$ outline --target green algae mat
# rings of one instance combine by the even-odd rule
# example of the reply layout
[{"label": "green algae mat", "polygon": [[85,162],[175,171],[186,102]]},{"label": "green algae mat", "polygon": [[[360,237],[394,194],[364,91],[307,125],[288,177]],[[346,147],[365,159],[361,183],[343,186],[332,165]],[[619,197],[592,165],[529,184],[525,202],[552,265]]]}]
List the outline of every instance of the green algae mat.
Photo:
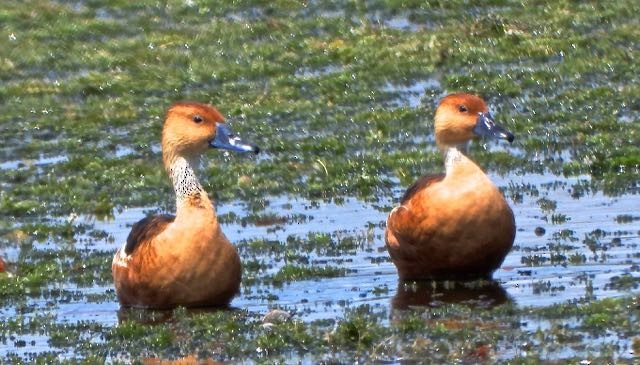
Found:
[{"label": "green algae mat", "polygon": [[[0,5],[0,254],[7,271],[0,274],[0,364],[35,363],[215,363],[640,363],[640,15],[637,1],[291,1],[4,1]],[[242,290],[228,310],[133,311],[119,309],[111,281],[110,259],[136,221],[153,212],[170,212],[175,208],[172,187],[161,166],[160,135],[165,108],[179,99],[215,104],[237,133],[264,149],[258,157],[209,152],[203,160],[202,184],[214,199],[225,233],[238,248],[244,266]],[[406,187],[423,173],[442,171],[443,160],[434,144],[432,115],[440,97],[457,90],[483,95],[497,120],[517,136],[513,145],[474,142],[470,154],[503,191],[515,213],[518,230],[514,248],[490,283],[399,283],[383,244],[385,218]],[[276,321],[263,317],[274,308],[290,314]]]}]

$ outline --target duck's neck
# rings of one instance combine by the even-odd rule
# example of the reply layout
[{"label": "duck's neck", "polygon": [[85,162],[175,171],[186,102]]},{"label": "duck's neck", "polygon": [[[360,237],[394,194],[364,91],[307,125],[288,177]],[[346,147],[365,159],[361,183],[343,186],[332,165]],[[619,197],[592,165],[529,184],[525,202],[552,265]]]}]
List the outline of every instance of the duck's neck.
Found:
[{"label": "duck's neck", "polygon": [[443,146],[443,150],[445,163],[445,174],[450,175],[454,170],[457,165],[461,162],[467,160],[466,156],[468,149],[468,143],[465,143],[457,145],[451,145]]},{"label": "duck's neck", "polygon": [[179,215],[184,208],[193,207],[209,209],[213,209],[206,193],[200,184],[196,174],[196,169],[199,164],[199,159],[189,159],[179,156],[173,159],[168,169],[169,174],[172,181],[176,197],[177,214]]}]

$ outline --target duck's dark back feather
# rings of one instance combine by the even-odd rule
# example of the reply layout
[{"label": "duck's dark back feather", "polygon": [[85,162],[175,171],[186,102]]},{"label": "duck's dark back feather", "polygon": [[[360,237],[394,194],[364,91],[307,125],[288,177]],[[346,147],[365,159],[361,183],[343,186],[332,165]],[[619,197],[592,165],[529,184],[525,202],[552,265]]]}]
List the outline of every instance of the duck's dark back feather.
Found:
[{"label": "duck's dark back feather", "polygon": [[428,174],[421,177],[413,184],[407,189],[403,196],[401,200],[401,204],[405,204],[407,202],[417,193],[431,184],[437,182],[441,181],[446,176],[443,174]]},{"label": "duck's dark back feather", "polygon": [[171,223],[175,220],[175,216],[171,215],[154,215],[146,217],[134,224],[130,233],[128,236],[125,248],[125,254],[130,255],[138,247],[140,243],[147,241],[161,233],[165,229],[167,225]]}]

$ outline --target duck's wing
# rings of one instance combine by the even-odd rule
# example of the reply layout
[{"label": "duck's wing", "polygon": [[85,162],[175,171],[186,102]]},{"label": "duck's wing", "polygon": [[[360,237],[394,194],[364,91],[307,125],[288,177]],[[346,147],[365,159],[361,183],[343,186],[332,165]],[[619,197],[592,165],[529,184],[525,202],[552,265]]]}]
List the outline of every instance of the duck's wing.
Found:
[{"label": "duck's wing", "polygon": [[402,242],[407,241],[412,242],[409,238],[416,235],[420,229],[419,225],[424,215],[428,213],[428,207],[420,206],[420,204],[415,204],[411,201],[419,192],[444,179],[445,174],[429,174],[421,177],[407,189],[402,198],[399,206],[393,209],[387,220],[387,227],[385,236],[387,245],[397,247]]},{"label": "duck's wing", "polygon": [[422,176],[407,189],[404,194],[401,200],[401,205],[403,205],[410,201],[418,192],[426,188],[433,183],[438,182],[445,178],[445,174],[429,174]]},{"label": "duck's wing", "polygon": [[134,224],[127,238],[127,241],[125,247],[125,253],[129,255],[134,252],[137,247],[142,243],[150,240],[161,233],[167,226],[175,220],[175,216],[171,215],[155,215],[146,217]]}]

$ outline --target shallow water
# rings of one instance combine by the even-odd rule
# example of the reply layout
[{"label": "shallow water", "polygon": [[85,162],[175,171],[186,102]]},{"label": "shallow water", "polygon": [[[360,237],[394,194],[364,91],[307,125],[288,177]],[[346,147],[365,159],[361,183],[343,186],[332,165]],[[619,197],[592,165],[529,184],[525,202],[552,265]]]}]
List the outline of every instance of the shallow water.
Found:
[{"label": "shallow water", "polygon": [[[511,201],[517,224],[517,234],[513,249],[494,275],[498,290],[491,287],[488,294],[481,292],[474,298],[473,290],[455,289],[449,291],[471,292],[469,300],[490,302],[496,298],[512,301],[520,306],[545,306],[555,303],[627,295],[628,291],[609,287],[612,277],[628,274],[638,277],[639,258],[636,252],[640,241],[640,220],[618,221],[617,216],[632,213],[640,203],[640,195],[609,197],[599,193],[577,199],[572,197],[571,186],[587,177],[564,179],[552,176],[527,174],[523,176],[491,176],[498,186],[530,184],[538,187],[539,196],[526,195],[518,203]],[[398,281],[395,269],[384,248],[383,235],[389,202],[373,205],[350,198],[339,204],[328,202],[312,202],[290,197],[267,198],[268,206],[262,213],[288,216],[307,215],[307,222],[279,221],[276,225],[260,224],[223,223],[223,231],[233,243],[262,239],[282,244],[290,236],[304,237],[310,233],[326,233],[334,237],[356,237],[362,244],[352,253],[341,253],[339,257],[309,253],[309,261],[349,268],[346,276],[292,282],[281,287],[260,284],[243,287],[243,293],[233,300],[232,306],[262,313],[275,306],[286,308],[305,320],[342,317],[345,307],[365,303],[389,309],[398,295]],[[82,300],[60,305],[56,311],[59,321],[93,320],[110,326],[118,322],[118,302],[86,303]],[[111,222],[80,218],[113,236],[113,243],[92,241],[89,250],[113,252],[125,241],[131,226],[145,215],[146,208],[132,208],[117,214]],[[431,287],[419,289],[416,294],[402,292],[404,302],[437,305],[443,298]],[[567,223],[549,223],[549,213],[542,211],[537,202],[542,197],[558,202],[557,213],[566,215]],[[250,213],[242,202],[217,206],[217,213],[222,216],[231,212],[242,218]],[[583,241],[596,230],[601,230],[602,249],[591,251]],[[112,286],[84,288],[70,285],[60,288],[90,294],[112,290]],[[584,254],[585,262],[577,264],[569,262],[566,257]],[[558,251],[550,249],[550,245],[560,243],[571,246]],[[273,262],[269,272],[277,272],[284,262]],[[572,231],[569,239],[557,238],[560,232]],[[565,258],[550,262],[553,253],[563,254]],[[525,263],[525,257],[538,257],[536,262]],[[547,232],[539,236],[535,231],[541,227]],[[41,246],[52,249],[54,242]],[[264,300],[265,294],[277,299]],[[13,315],[10,310],[2,316]]]},{"label": "shallow water", "polygon": [[[431,284],[399,283],[394,267],[388,258],[382,238],[389,201],[373,205],[351,198],[339,204],[328,202],[311,202],[288,196],[269,198],[263,213],[267,216],[272,213],[280,217],[307,217],[303,219],[278,219],[275,225],[267,221],[259,224],[223,223],[223,230],[231,241],[238,244],[258,239],[281,245],[291,236],[304,237],[312,233],[326,233],[335,239],[355,237],[358,244],[356,249],[325,257],[315,252],[307,253],[311,265],[328,265],[349,269],[345,276],[296,281],[275,286],[267,282],[243,285],[241,294],[232,301],[232,307],[246,309],[251,312],[265,314],[272,308],[282,308],[294,314],[294,318],[305,321],[343,318],[347,309],[368,303],[374,312],[389,313],[415,306],[437,306],[447,303],[463,303],[485,307],[511,302],[522,307],[541,306],[570,301],[576,302],[628,295],[630,289],[611,287],[612,278],[625,274],[638,278],[640,259],[638,255],[640,224],[639,219],[619,220],[620,214],[632,214],[640,202],[640,195],[609,197],[599,193],[577,199],[572,197],[572,185],[589,177],[565,179],[553,176],[530,175],[491,176],[500,187],[528,184],[538,187],[538,196],[524,195],[519,202],[511,201],[517,224],[517,234],[514,248],[494,275],[495,282],[477,286],[466,287],[459,283],[451,283],[435,288]],[[87,301],[87,296],[112,292],[112,285],[83,287],[68,283],[56,288],[73,294],[50,309],[45,299],[32,299],[27,306],[35,309],[21,315],[34,316],[49,313],[55,316],[58,323],[95,322],[108,327],[117,325],[122,318],[129,318],[128,312],[122,312],[113,296],[105,301]],[[114,239],[110,242],[87,239],[85,247],[94,252],[114,252],[126,239],[131,225],[145,215],[146,208],[125,209],[109,221],[97,221],[93,218],[81,217],[77,221],[95,225],[95,229],[104,230]],[[47,350],[47,336],[26,334],[12,336],[13,341],[0,344],[0,353],[16,353],[20,355]],[[555,224],[549,221],[549,212],[541,210],[538,202],[541,197],[557,201],[557,213],[566,215],[567,222]],[[241,218],[252,213],[242,201],[217,206],[217,213],[223,217],[232,212]],[[600,230],[601,249],[590,250],[584,242],[595,230]],[[523,329],[534,331],[545,326],[545,321],[532,318],[522,322]],[[284,264],[284,260],[269,260],[270,268],[261,274],[276,273]],[[0,319],[8,319],[18,315],[13,308],[1,308]],[[574,255],[585,255],[585,262],[573,263],[565,258]],[[244,261],[257,255],[240,247]],[[41,249],[55,249],[55,242],[39,243]],[[558,243],[570,245],[560,251],[549,248]],[[557,237],[569,229],[571,239]],[[553,253],[564,255],[564,259],[551,260]],[[537,261],[524,260],[533,256],[538,257]],[[567,353],[553,355],[561,359]],[[547,232],[535,234],[542,227]],[[20,341],[25,345],[21,348],[16,346]]]}]

